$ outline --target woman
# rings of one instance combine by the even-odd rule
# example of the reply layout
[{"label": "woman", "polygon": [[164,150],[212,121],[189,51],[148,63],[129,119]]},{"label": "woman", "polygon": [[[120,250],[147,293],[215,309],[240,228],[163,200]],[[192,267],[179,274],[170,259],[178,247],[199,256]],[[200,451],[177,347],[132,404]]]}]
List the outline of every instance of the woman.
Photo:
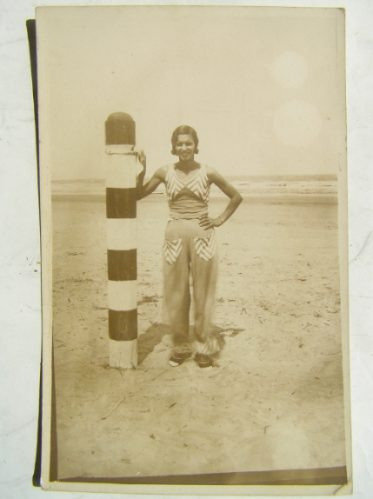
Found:
[{"label": "woman", "polygon": [[[146,168],[145,154],[139,152],[139,158],[144,167],[137,180],[137,197],[140,199],[152,193],[161,183],[165,184],[170,212],[170,218],[166,230],[164,248],[164,299],[173,338],[173,347],[169,362],[173,366],[178,366],[193,354],[192,342],[189,333],[189,316],[191,300],[190,291],[190,276],[192,277],[193,289],[195,328],[194,332],[196,349],[195,360],[200,367],[208,367],[213,365],[213,357],[220,351],[220,345],[212,330],[211,322],[215,296],[217,273],[217,259],[214,228],[222,225],[234,212],[243,199],[232,185],[212,168],[196,162],[194,158],[198,151],[198,137],[196,132],[191,126],[181,125],[172,134],[172,154],[178,156],[178,162],[159,168],[148,182],[143,185]],[[209,189],[211,184],[217,185],[223,193],[229,197],[230,201],[221,215],[216,218],[209,218],[208,211]]]}]

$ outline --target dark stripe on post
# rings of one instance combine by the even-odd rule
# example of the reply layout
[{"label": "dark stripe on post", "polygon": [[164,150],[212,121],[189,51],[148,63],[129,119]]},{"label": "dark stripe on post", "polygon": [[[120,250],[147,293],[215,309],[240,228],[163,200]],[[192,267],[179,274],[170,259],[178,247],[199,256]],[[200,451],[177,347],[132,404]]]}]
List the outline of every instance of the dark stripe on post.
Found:
[{"label": "dark stripe on post", "polygon": [[108,276],[109,280],[114,281],[132,281],[137,279],[137,253],[136,249],[126,250],[111,250],[109,249],[107,253],[108,259]]},{"label": "dark stripe on post", "polygon": [[137,200],[136,188],[106,188],[106,214],[107,218],[136,218],[136,198]]},{"label": "dark stripe on post", "polygon": [[105,123],[105,127],[106,145],[128,145],[126,144],[135,145],[135,123],[130,115],[126,113],[118,112],[116,113],[112,113],[108,118]]},{"label": "dark stripe on post", "polygon": [[119,311],[109,310],[109,335],[110,339],[120,341],[126,341],[135,340],[137,337],[137,309],[129,311]]}]

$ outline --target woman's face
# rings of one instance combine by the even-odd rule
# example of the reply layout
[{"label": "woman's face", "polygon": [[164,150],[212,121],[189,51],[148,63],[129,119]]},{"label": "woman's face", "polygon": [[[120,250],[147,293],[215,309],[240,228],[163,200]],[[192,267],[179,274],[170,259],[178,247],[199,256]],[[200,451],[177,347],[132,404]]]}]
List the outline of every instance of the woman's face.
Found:
[{"label": "woman's face", "polygon": [[179,161],[186,161],[193,160],[196,148],[196,146],[192,137],[190,134],[179,134],[176,142],[174,148],[176,153],[179,157]]}]

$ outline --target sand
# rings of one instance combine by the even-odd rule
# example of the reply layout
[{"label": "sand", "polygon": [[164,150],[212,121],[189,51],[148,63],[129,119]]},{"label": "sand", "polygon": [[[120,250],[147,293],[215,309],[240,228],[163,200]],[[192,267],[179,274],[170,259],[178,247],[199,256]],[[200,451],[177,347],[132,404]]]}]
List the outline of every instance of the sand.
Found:
[{"label": "sand", "polygon": [[[161,322],[161,250],[167,214],[166,204],[162,196],[156,195],[138,203],[138,260],[139,368],[133,371],[122,371],[109,368],[106,298],[105,205],[100,201],[55,201],[53,205],[54,231],[54,332],[57,416],[58,477],[113,477],[333,467],[345,465],[337,226],[337,206],[333,204],[287,204],[243,202],[238,211],[218,232],[220,265],[218,298],[215,323],[226,342],[216,367],[201,370],[192,360],[176,368],[167,366],[170,342],[167,328]],[[212,214],[222,211],[224,200],[211,201]]]}]

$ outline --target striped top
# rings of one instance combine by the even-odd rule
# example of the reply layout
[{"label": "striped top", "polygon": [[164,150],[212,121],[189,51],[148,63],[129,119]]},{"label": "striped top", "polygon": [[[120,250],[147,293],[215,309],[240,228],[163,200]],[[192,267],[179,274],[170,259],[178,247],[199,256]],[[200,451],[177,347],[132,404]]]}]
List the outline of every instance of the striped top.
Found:
[{"label": "striped top", "polygon": [[206,166],[202,165],[195,169],[187,173],[175,168],[176,164],[172,164],[167,169],[165,181],[166,193],[170,210],[170,215],[172,219],[190,219],[197,218],[203,214],[207,213],[210,184],[207,174]]}]

